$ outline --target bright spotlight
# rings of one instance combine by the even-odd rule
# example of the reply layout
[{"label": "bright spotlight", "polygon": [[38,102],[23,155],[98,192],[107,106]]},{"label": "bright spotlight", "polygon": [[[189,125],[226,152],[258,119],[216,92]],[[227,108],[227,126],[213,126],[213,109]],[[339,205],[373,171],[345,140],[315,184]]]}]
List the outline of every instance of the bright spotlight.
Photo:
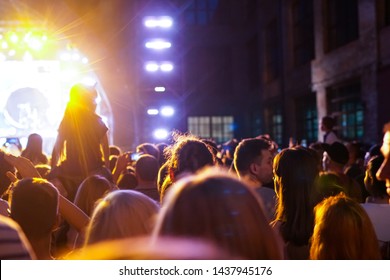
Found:
[{"label": "bright spotlight", "polygon": [[70,53],[66,52],[64,52],[60,54],[60,60],[65,61],[70,61],[72,57]]},{"label": "bright spotlight", "polygon": [[154,91],[157,92],[165,92],[166,88],[162,86],[158,86],[154,88]]},{"label": "bright spotlight", "polygon": [[78,53],[73,53],[72,56],[72,60],[76,61],[80,60],[80,54]]},{"label": "bright spotlight", "polygon": [[169,72],[173,70],[173,64],[168,62],[165,62],[161,64],[160,67],[161,71],[165,72]]},{"label": "bright spotlight", "polygon": [[8,43],[6,42],[2,42],[1,46],[3,49],[7,49],[8,47]]},{"label": "bright spotlight", "polygon": [[154,138],[158,140],[163,140],[167,139],[169,134],[167,130],[166,129],[160,128],[161,129],[156,129],[153,134]]},{"label": "bright spotlight", "polygon": [[96,86],[97,82],[96,79],[92,78],[94,77],[86,76],[88,77],[85,77],[82,79],[82,83],[88,86],[92,87]]},{"label": "bright spotlight", "polygon": [[145,43],[145,47],[149,49],[161,50],[170,48],[172,44],[170,44],[172,43],[161,39],[154,39],[156,40],[149,41]]},{"label": "bright spotlight", "polygon": [[169,117],[173,116],[175,112],[173,107],[169,106],[164,106],[166,107],[162,107],[161,110],[161,115],[165,117]]},{"label": "bright spotlight", "polygon": [[173,21],[172,18],[167,16],[155,17],[149,16],[151,17],[147,17],[144,19],[144,23],[145,27],[150,28],[159,28],[157,27],[164,28],[169,28],[173,25]]},{"label": "bright spotlight", "polygon": [[32,61],[33,59],[32,54],[27,51],[26,51],[23,57],[23,61]]},{"label": "bright spotlight", "polygon": [[148,115],[158,115],[159,114],[159,110],[158,109],[150,108],[152,109],[148,109],[147,112]]},{"label": "bright spotlight", "polygon": [[11,50],[9,50],[8,55],[11,57],[15,55],[16,53],[17,52],[13,49]]},{"label": "bright spotlight", "polygon": [[42,49],[43,45],[43,44],[39,39],[35,38],[31,38],[28,42],[28,46],[32,49],[38,51]]},{"label": "bright spotlight", "polygon": [[159,67],[159,65],[155,62],[148,62],[145,66],[145,70],[149,72],[154,72],[158,71]]},{"label": "bright spotlight", "polygon": [[3,53],[0,53],[0,61],[6,61],[7,58],[6,57]]},{"label": "bright spotlight", "polygon": [[10,41],[14,43],[17,43],[19,40],[18,36],[16,35],[18,34],[13,33],[10,37]]}]

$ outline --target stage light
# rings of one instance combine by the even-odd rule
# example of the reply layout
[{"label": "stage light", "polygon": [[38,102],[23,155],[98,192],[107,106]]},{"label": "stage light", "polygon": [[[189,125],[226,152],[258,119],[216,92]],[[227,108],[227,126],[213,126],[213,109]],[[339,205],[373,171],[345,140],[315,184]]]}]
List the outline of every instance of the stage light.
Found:
[{"label": "stage light", "polygon": [[65,61],[70,61],[72,57],[70,53],[68,52],[62,52],[60,55],[60,60]]},{"label": "stage light", "polygon": [[147,110],[147,114],[150,115],[158,115],[159,114],[159,110],[154,108],[151,108]]},{"label": "stage light", "polygon": [[172,44],[170,42],[160,39],[154,39],[156,40],[149,41],[145,43],[145,47],[149,49],[161,50],[170,48]]},{"label": "stage light", "polygon": [[80,54],[78,53],[73,53],[72,56],[72,60],[77,61],[81,60],[80,59]]},{"label": "stage light", "polygon": [[97,82],[96,79],[95,79],[92,77],[85,77],[82,79],[82,83],[88,86],[92,87],[96,86]]},{"label": "stage light", "polygon": [[88,58],[84,57],[83,56],[82,60],[81,60],[83,64],[87,64],[89,62]]},{"label": "stage light", "polygon": [[144,23],[145,27],[150,28],[159,28],[157,27],[164,28],[169,28],[173,25],[173,21],[172,18],[167,16],[155,17],[149,16],[151,17],[147,17],[144,19]]},{"label": "stage light", "polygon": [[160,129],[156,129],[153,133],[154,138],[157,140],[164,140],[168,138],[169,134],[167,130],[162,128],[158,128]]},{"label": "stage light", "polygon": [[165,72],[169,72],[173,70],[173,64],[169,62],[165,62],[161,64],[160,67],[161,71]]},{"label": "stage light", "polygon": [[7,58],[6,57],[3,53],[0,53],[0,61],[6,61]]},{"label": "stage light", "polygon": [[154,72],[158,71],[159,67],[159,65],[155,62],[148,62],[147,64],[146,62],[145,69],[146,71],[150,72]]},{"label": "stage light", "polygon": [[30,38],[28,42],[28,46],[32,49],[38,51],[42,49],[43,45],[43,44],[39,39],[35,38]]},{"label": "stage light", "polygon": [[154,91],[157,92],[165,92],[166,90],[166,88],[162,86],[158,86],[154,88]]},{"label": "stage light", "polygon": [[1,46],[2,46],[3,49],[7,49],[8,47],[8,43],[6,42],[2,42]]},{"label": "stage light", "polygon": [[17,53],[16,52],[14,49],[8,51],[8,56],[12,57],[13,56]]},{"label": "stage light", "polygon": [[23,56],[23,61],[27,61],[26,62],[34,60],[33,59],[33,58],[30,52],[26,51],[24,55]]},{"label": "stage light", "polygon": [[165,106],[161,108],[161,115],[165,117],[170,117],[174,115],[175,111],[173,107],[169,106]]},{"label": "stage light", "polygon": [[12,33],[9,38],[12,43],[17,43],[19,40],[18,36],[16,35],[18,34]]}]

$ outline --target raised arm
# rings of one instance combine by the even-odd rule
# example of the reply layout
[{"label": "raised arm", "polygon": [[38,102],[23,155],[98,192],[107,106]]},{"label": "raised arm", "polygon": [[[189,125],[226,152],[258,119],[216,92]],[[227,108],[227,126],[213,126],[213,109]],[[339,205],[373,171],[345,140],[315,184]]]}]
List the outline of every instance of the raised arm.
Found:
[{"label": "raised arm", "polygon": [[[89,221],[89,217],[80,209],[75,205],[60,194],[59,197],[59,210],[63,218],[79,232],[86,228]],[[23,178],[41,178],[40,174],[36,169],[33,164],[29,159],[22,157],[17,157],[10,154],[5,154],[4,157],[7,161],[15,167]],[[7,173],[8,177],[13,181],[15,181],[18,179],[11,173]]]}]

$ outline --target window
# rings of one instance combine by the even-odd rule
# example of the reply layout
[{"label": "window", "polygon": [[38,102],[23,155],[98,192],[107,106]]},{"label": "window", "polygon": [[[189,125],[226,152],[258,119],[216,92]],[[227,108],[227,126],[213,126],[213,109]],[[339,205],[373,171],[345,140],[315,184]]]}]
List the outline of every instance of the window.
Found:
[{"label": "window", "polygon": [[265,112],[266,116],[266,129],[265,133],[269,133],[271,137],[278,145],[282,145],[283,139],[283,122],[282,111],[280,107],[278,106],[273,106],[266,108]]},{"label": "window", "polygon": [[234,118],[231,116],[193,116],[188,118],[188,130],[193,134],[199,137],[204,138],[212,138],[218,143],[226,142],[234,137]]},{"label": "window", "polygon": [[303,139],[309,144],[318,141],[318,121],[317,112],[316,97],[314,93],[310,93],[310,94],[296,100],[296,107],[297,129],[297,140],[301,143]]},{"label": "window", "polygon": [[277,29],[277,22],[274,18],[267,26],[265,32],[265,55],[264,59],[265,65],[265,81],[269,82],[277,78],[278,74],[278,42],[277,38],[278,34]]},{"label": "window", "polygon": [[326,0],[326,23],[327,33],[326,40],[327,44],[326,49],[327,51],[331,51],[348,43],[358,39],[358,1],[356,0]]},{"label": "window", "polygon": [[292,5],[292,11],[293,53],[294,65],[298,66],[306,63],[313,59],[314,55],[314,32],[313,28],[314,24],[313,17],[313,0],[295,0]]},{"label": "window", "polygon": [[360,93],[360,83],[351,83],[343,86],[335,87],[330,89],[328,95],[328,104],[331,114],[335,116],[337,120],[339,129],[338,132],[340,137],[344,140],[350,141],[353,140],[361,140],[364,135],[364,109],[363,104],[361,100]]},{"label": "window", "polygon": [[208,24],[211,20],[218,5],[219,0],[192,0],[191,3],[187,8],[184,14],[185,21],[187,24],[194,25],[204,25]]}]

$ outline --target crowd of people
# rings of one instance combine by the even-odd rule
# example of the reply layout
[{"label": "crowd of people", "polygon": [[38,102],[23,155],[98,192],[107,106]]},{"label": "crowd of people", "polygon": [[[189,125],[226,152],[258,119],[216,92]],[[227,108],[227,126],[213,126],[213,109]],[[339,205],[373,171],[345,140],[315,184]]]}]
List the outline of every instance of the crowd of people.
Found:
[{"label": "crowd of people", "polygon": [[323,117],[321,127],[325,135],[323,141],[308,146],[294,145],[281,149],[267,134],[240,140],[233,139],[221,146],[209,139],[202,139],[189,133],[174,133],[172,143],[141,143],[132,151],[126,151],[108,142],[109,129],[95,112],[97,91],[93,88],[78,84],[70,89],[70,99],[58,130],[58,135],[52,155],[42,153],[42,137],[35,133],[30,135],[27,145],[19,157],[0,150],[0,259],[250,259],[280,260],[339,259],[363,260],[390,259],[390,123],[384,126],[384,141],[366,149],[357,142],[342,143],[333,129],[334,121],[331,117]]}]

